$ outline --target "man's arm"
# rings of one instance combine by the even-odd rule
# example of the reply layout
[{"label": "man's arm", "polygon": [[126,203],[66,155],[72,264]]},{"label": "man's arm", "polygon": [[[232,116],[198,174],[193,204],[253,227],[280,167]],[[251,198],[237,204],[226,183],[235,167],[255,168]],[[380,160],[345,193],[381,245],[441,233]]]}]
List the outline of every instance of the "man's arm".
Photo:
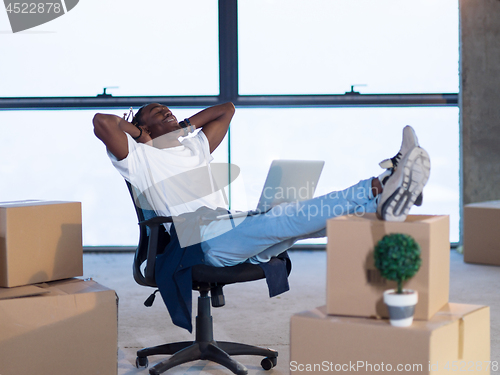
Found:
[{"label": "man's arm", "polygon": [[[129,134],[133,137],[138,137],[141,132],[137,127],[121,118],[117,116],[108,114],[102,114],[98,113],[93,117],[94,132],[97,137],[104,143],[109,151],[119,160],[126,158],[128,154],[128,141],[125,132]],[[138,139],[139,142],[145,143],[149,135],[144,132],[142,132],[141,138]]]},{"label": "man's arm", "polygon": [[212,153],[218,146],[226,135],[230,122],[235,112],[235,108],[232,102],[226,103],[207,108],[189,118],[191,124],[197,128],[201,127],[209,142],[210,148],[210,153]]}]

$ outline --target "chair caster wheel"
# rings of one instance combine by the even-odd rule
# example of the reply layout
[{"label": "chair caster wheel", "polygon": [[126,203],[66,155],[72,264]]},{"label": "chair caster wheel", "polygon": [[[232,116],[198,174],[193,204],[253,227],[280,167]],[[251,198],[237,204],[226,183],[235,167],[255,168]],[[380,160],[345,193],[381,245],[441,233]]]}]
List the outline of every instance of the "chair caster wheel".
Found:
[{"label": "chair caster wheel", "polygon": [[147,357],[137,357],[136,360],[136,367],[140,369],[141,368],[147,368],[149,364],[148,359]]},{"label": "chair caster wheel", "polygon": [[264,370],[269,370],[276,366],[277,364],[277,358],[275,357],[266,357],[261,361],[261,365]]}]

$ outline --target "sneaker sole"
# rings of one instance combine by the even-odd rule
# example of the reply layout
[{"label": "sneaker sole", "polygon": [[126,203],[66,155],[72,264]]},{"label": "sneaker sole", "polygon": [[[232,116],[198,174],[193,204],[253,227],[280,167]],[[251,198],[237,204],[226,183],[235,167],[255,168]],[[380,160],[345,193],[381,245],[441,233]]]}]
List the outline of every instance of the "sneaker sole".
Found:
[{"label": "sneaker sole", "polygon": [[403,168],[403,172],[402,181],[399,186],[383,204],[379,213],[382,219],[388,221],[405,221],[408,214],[427,182],[430,174],[430,159],[428,153],[420,147],[416,147],[410,152],[406,161],[398,168]]}]

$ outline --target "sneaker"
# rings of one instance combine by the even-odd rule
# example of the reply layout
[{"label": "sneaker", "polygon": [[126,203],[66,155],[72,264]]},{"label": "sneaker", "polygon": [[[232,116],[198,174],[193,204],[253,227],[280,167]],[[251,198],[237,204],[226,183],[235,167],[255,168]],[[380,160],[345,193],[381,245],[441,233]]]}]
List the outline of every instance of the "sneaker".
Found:
[{"label": "sneaker", "polygon": [[399,153],[393,158],[387,159],[381,163],[385,166],[391,164],[392,174],[383,183],[384,190],[380,196],[377,209],[377,213],[380,218],[387,221],[405,221],[411,207],[416,203],[421,203],[422,198],[421,194],[430,174],[430,159],[428,153],[418,145],[418,141],[415,132],[410,126],[406,126],[403,131],[403,141]]},{"label": "sneaker", "polygon": [[[401,157],[402,153],[409,150],[414,147],[419,147],[418,139],[414,130],[411,126],[407,125],[403,130],[403,139],[401,147],[397,155],[389,159],[386,159],[379,163],[379,167],[387,170],[379,176],[379,180],[382,186],[384,186],[390,176],[394,171],[398,164]],[[415,206],[421,206],[423,202],[423,193],[420,193],[414,203]]]}]

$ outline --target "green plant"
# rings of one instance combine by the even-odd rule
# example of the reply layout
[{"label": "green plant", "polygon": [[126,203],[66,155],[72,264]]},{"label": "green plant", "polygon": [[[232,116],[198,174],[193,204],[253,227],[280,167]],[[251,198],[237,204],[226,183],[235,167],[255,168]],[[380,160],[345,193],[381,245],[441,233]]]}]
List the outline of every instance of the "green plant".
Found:
[{"label": "green plant", "polygon": [[411,236],[406,234],[397,233],[386,235],[379,241],[375,247],[374,253],[375,267],[380,271],[382,276],[389,280],[397,282],[397,293],[402,293],[402,286],[403,282],[413,277],[419,269],[422,261],[420,256],[421,252],[419,244]]}]

